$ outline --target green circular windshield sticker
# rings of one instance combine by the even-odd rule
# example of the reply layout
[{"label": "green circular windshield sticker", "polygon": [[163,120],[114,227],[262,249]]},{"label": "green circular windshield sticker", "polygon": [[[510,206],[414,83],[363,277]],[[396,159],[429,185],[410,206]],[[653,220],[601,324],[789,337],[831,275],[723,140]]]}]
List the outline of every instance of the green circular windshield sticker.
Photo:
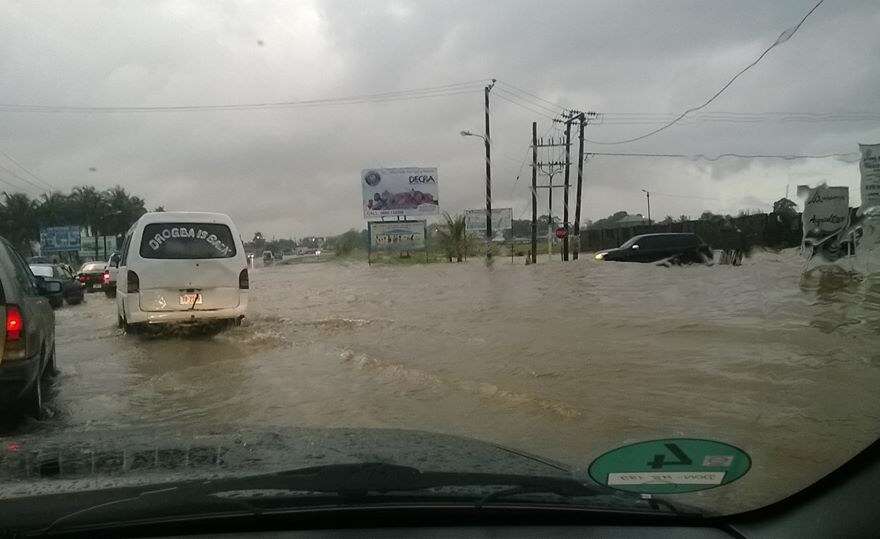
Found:
[{"label": "green circular windshield sticker", "polygon": [[650,494],[667,494],[700,491],[728,484],[744,476],[751,466],[751,458],[743,451],[728,444],[709,440],[682,438],[672,438],[635,443],[612,450],[595,459],[589,467],[589,476],[598,483],[616,489],[632,492]]}]

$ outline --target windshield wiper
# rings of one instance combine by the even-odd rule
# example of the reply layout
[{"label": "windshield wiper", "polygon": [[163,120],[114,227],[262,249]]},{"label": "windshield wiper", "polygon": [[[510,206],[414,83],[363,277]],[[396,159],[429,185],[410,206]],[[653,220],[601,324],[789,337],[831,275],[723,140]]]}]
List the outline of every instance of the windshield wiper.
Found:
[{"label": "windshield wiper", "polygon": [[[192,481],[169,485],[157,485],[125,490],[126,494],[113,498],[105,494],[97,498],[101,502],[77,508],[56,519],[43,533],[63,528],[96,525],[103,523],[155,518],[171,515],[182,517],[236,510],[258,515],[266,511],[259,503],[297,500],[297,507],[308,505],[310,500],[326,502],[328,498],[342,504],[355,504],[386,500],[389,496],[424,495],[434,489],[457,487],[476,489],[470,496],[460,491],[445,495],[460,502],[473,503],[476,510],[523,494],[549,494],[565,498],[569,502],[582,498],[605,496],[608,502],[622,510],[660,511],[660,505],[637,495],[621,492],[602,486],[585,484],[567,477],[539,476],[470,472],[425,472],[413,467],[382,463],[358,463],[319,466],[248,476]],[[663,503],[671,513],[679,513],[671,505]],[[486,489],[507,487],[487,494]],[[433,493],[428,499],[444,495]],[[529,502],[522,498],[516,502]]]}]

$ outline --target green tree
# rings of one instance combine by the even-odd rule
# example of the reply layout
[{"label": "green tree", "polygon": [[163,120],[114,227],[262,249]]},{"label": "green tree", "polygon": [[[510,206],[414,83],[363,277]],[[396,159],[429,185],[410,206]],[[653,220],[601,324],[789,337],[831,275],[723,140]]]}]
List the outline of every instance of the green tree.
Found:
[{"label": "green tree", "polygon": [[454,257],[457,262],[462,262],[465,257],[469,254],[470,248],[470,240],[466,233],[465,219],[463,215],[453,217],[448,213],[444,213],[445,227],[440,229],[437,234],[440,248],[444,251],[448,261],[451,262]]},{"label": "green tree", "polygon": [[773,213],[790,217],[797,214],[797,204],[789,199],[786,198],[782,198],[773,203]]},{"label": "green tree", "polygon": [[30,241],[36,241],[39,237],[39,225],[37,219],[37,207],[36,202],[23,193],[13,193],[3,192],[4,199],[0,206],[0,233],[21,253],[28,255],[32,253],[30,245]]},{"label": "green tree", "polygon": [[72,191],[70,197],[72,212],[78,224],[89,228],[94,235],[105,233],[109,208],[105,198],[94,186],[76,186]]},{"label": "green tree", "polygon": [[132,224],[142,215],[146,212],[144,201],[139,197],[129,195],[123,187],[118,185],[105,191],[102,195],[104,199],[107,213],[101,230],[106,234],[120,235],[125,233]]},{"label": "green tree", "polygon": [[73,210],[68,196],[58,191],[42,194],[40,200],[36,202],[36,209],[37,219],[40,227],[53,226],[59,226],[77,224],[73,222]]},{"label": "green tree", "polygon": [[346,232],[336,237],[330,242],[334,249],[337,256],[345,256],[350,254],[361,245],[361,233],[353,229],[351,229]]}]

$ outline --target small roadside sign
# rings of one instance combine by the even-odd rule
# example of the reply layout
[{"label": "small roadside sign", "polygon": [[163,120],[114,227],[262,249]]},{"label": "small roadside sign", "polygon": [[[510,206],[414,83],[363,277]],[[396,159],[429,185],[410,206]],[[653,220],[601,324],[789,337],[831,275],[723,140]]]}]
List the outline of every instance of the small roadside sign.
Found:
[{"label": "small roadside sign", "polygon": [[555,229],[555,234],[558,239],[564,239],[568,234],[567,229],[564,227],[559,227]]}]

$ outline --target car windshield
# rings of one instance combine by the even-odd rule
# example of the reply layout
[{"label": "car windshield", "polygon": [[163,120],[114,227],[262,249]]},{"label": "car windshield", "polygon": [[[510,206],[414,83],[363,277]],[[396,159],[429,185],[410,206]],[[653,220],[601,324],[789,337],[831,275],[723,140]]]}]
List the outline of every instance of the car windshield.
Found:
[{"label": "car windshield", "polygon": [[30,268],[32,272],[35,276],[50,277],[50,279],[53,275],[53,271],[52,266],[38,265],[31,265]]},{"label": "car windshield", "polygon": [[82,265],[80,271],[83,272],[94,272],[103,270],[106,265],[102,262],[92,262],[90,263],[86,263]]},{"label": "car windshield", "polygon": [[[0,341],[0,501],[64,493],[74,503],[84,491],[265,474],[314,466],[397,464],[365,479],[413,479],[418,473],[487,473],[574,480],[579,507],[609,499],[643,509],[649,497],[711,515],[744,513],[792,496],[833,471],[880,436],[880,3],[798,1],[674,2],[377,0],[278,2],[175,0],[159,2],[18,2],[0,3],[0,284],[26,329]],[[541,483],[550,493],[507,479],[521,502],[564,503],[566,485]],[[454,488],[435,483],[400,495],[395,504]],[[313,501],[311,485],[298,475],[296,488],[271,487]],[[28,273],[52,277],[50,265],[67,267],[62,288]],[[361,469],[329,467],[322,473],[358,476]]]},{"label": "car windshield", "polygon": [[157,259],[193,259],[230,258],[236,256],[236,249],[232,234],[228,226],[220,224],[206,223],[154,223],[144,226],[140,247],[140,256],[144,258]]}]

